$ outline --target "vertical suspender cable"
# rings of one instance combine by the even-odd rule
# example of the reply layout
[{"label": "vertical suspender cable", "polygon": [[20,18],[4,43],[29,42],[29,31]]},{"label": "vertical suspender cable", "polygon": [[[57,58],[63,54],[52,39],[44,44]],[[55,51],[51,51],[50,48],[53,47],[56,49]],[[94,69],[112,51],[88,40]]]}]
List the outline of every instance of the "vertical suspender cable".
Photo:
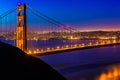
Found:
[{"label": "vertical suspender cable", "polygon": [[0,34],[2,31],[2,20],[0,15]]}]

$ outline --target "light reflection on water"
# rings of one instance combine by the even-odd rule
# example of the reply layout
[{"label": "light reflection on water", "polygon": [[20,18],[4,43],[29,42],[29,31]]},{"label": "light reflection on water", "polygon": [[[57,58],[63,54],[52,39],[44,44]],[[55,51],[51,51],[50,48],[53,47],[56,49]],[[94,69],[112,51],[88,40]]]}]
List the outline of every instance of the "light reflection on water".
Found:
[{"label": "light reflection on water", "polygon": [[106,70],[102,72],[96,80],[120,80],[120,64],[116,64],[118,65],[114,65],[107,67],[107,69]]}]

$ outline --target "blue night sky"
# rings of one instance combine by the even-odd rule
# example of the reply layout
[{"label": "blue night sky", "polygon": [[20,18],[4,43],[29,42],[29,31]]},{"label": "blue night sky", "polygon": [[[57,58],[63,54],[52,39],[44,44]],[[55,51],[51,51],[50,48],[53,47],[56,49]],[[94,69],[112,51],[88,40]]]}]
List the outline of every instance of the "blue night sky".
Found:
[{"label": "blue night sky", "polygon": [[68,24],[73,27],[77,29],[78,27],[81,30],[120,30],[120,1],[118,0],[1,0],[0,3],[0,14],[1,14],[13,7],[17,6],[17,2],[26,3],[28,4],[37,10],[43,13],[52,18],[65,24]]}]

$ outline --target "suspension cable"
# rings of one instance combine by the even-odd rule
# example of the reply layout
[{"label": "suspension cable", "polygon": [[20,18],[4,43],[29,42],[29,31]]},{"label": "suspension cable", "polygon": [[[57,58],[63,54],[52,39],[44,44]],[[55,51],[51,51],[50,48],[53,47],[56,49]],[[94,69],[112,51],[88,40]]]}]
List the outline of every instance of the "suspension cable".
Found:
[{"label": "suspension cable", "polygon": [[36,10],[32,8],[28,5],[27,4],[28,9],[30,9],[33,13],[34,14],[37,16],[42,18],[48,21],[53,24],[56,24],[54,25],[61,27],[62,25],[64,29],[72,31],[77,31],[76,29],[69,27],[68,29],[67,26],[49,17]]},{"label": "suspension cable", "polygon": [[12,13],[16,10],[17,10],[16,6],[15,8],[13,8],[9,10],[1,15],[0,16],[1,18],[0,19],[1,19],[10,14],[11,13]]}]

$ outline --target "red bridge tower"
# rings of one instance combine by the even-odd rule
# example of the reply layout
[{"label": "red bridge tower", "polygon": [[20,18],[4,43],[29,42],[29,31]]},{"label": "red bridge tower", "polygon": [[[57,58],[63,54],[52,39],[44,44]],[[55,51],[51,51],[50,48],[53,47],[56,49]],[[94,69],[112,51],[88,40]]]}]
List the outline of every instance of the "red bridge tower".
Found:
[{"label": "red bridge tower", "polygon": [[26,23],[26,5],[24,4],[22,5],[18,4],[18,10],[17,23],[16,36],[16,47],[20,48],[21,50],[26,51],[27,49],[27,36]]}]

